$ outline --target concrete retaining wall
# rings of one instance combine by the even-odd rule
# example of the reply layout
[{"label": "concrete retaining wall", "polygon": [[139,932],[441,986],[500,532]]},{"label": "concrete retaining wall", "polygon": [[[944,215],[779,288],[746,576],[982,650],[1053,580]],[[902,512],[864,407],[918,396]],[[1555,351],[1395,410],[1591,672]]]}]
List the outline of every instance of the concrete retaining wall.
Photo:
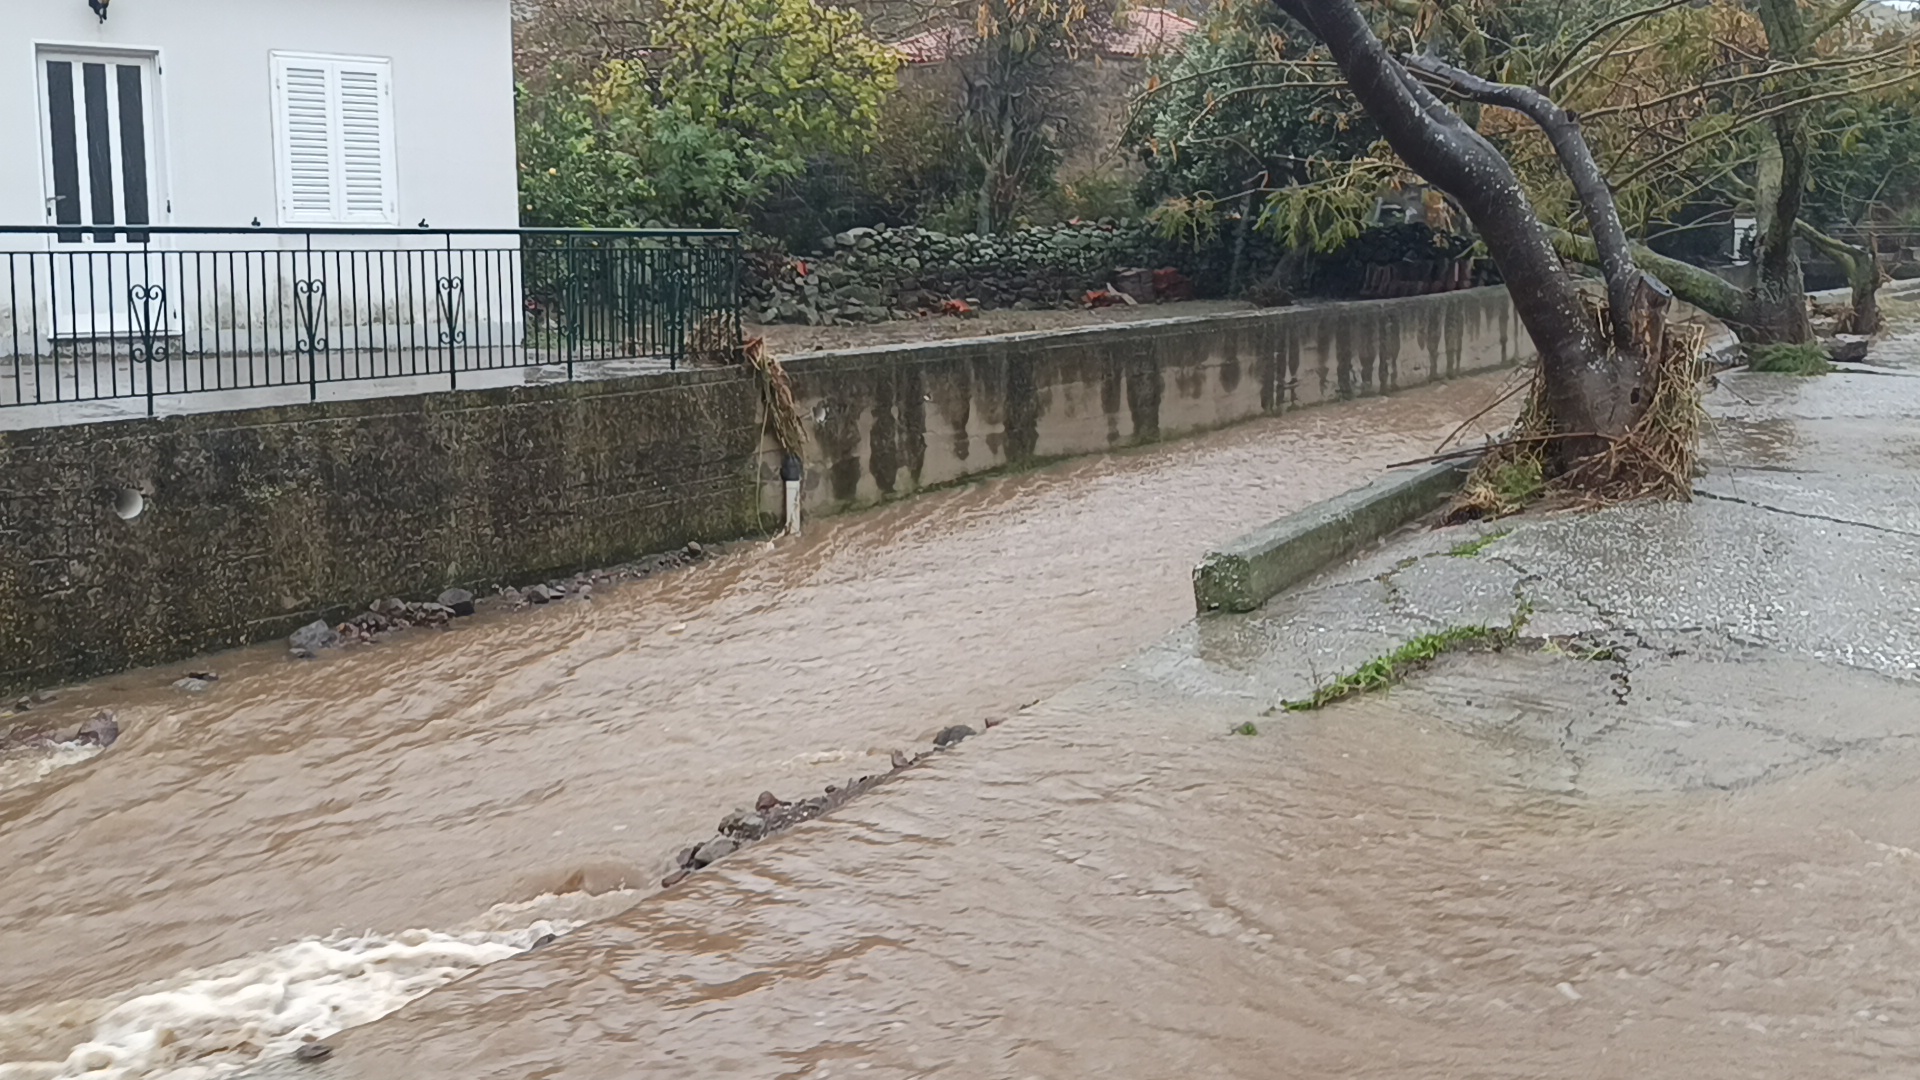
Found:
[{"label": "concrete retaining wall", "polygon": [[[317,616],[340,617],[378,597],[429,598],[450,584],[520,583],[700,540],[750,535],[780,509],[779,454],[764,438],[758,382],[743,370],[708,370],[582,383],[342,401],[0,433],[0,690],[53,683],[277,636]],[[999,469],[1174,437],[1317,402],[1376,393],[1523,361],[1532,353],[1502,289],[1430,297],[1160,321],[796,358],[788,364],[810,431],[805,502],[813,513],[850,508]],[[143,495],[144,512],[124,521],[114,507],[127,491]]]},{"label": "concrete retaining wall", "polygon": [[[853,508],[992,471],[1178,437],[1293,408],[1379,393],[1532,360],[1533,350],[1504,289],[1492,288],[1421,297],[1137,322],[1060,332],[1030,333],[944,343],[880,347],[786,360],[801,410],[812,418],[802,504],[813,514]],[[763,512],[779,513],[779,454],[770,450],[762,459]]]},{"label": "concrete retaining wall", "polygon": [[[757,528],[753,471],[760,427],[758,384],[746,374],[715,371],[601,382],[340,402],[0,433],[0,686],[43,685],[276,636],[318,615],[338,616],[380,597],[430,598],[450,583],[492,584],[604,564],[700,538],[738,536]],[[128,490],[143,493],[144,511],[123,521],[114,504]]]}]

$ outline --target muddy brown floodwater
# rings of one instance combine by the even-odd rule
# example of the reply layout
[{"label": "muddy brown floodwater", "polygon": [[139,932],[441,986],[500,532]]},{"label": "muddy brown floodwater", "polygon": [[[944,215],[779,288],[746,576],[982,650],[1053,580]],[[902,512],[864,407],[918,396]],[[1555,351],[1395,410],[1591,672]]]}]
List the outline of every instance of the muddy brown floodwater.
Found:
[{"label": "muddy brown floodwater", "polygon": [[[229,1023],[230,1017],[308,1011],[318,1031],[365,1020],[454,975],[522,948],[541,930],[620,910],[653,890],[674,850],[763,788],[789,796],[884,767],[888,750],[926,740],[942,726],[1013,712],[1125,657],[1190,617],[1189,568],[1210,543],[1367,480],[1385,464],[1424,453],[1497,394],[1506,377],[1489,376],[1295,414],[1173,444],[993,480],[810,526],[806,536],[550,608],[469,621],[300,664],[272,646],[109,679],[64,694],[44,722],[60,727],[103,705],[116,709],[125,735],[106,753],[0,791],[0,1062],[0,1077],[157,1075],[216,1051],[241,1062],[288,1033],[264,1020]],[[222,679],[204,696],[166,689],[182,670],[213,665]]]},{"label": "muddy brown floodwater", "polygon": [[[1017,1080],[1036,1078],[1602,1078],[1913,1077],[1920,1068],[1920,813],[1920,754],[1901,748],[1739,791],[1679,790],[1586,798],[1544,790],[1499,738],[1466,730],[1423,694],[1384,696],[1263,722],[1258,738],[1228,734],[1248,710],[1130,684],[1123,673],[1057,697],[824,820],[744,852],[625,914],[444,988],[374,1025],[336,1036],[333,1079],[616,1080],[637,1076]],[[1477,658],[1443,662],[1433,681]]]}]

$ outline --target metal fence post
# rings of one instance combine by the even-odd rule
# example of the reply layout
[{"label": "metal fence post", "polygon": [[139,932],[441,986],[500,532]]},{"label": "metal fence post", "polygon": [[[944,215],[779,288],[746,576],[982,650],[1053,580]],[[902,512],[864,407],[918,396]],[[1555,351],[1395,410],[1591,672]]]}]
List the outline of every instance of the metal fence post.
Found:
[{"label": "metal fence post", "polygon": [[324,340],[319,336],[317,319],[324,319],[324,306],[325,284],[323,279],[313,275],[312,232],[304,234],[304,245],[307,277],[305,294],[301,295],[300,285],[296,281],[296,296],[301,302],[307,325],[306,337],[310,398],[310,402],[317,401],[317,353]]},{"label": "metal fence post", "polygon": [[[457,315],[453,306],[459,302],[454,286],[461,280],[459,276],[449,274],[440,277],[437,285],[441,295],[443,326],[440,339],[446,344],[450,389],[458,390],[458,354],[455,348],[457,337]],[[453,263],[452,232],[445,235],[445,248],[450,271]]]}]

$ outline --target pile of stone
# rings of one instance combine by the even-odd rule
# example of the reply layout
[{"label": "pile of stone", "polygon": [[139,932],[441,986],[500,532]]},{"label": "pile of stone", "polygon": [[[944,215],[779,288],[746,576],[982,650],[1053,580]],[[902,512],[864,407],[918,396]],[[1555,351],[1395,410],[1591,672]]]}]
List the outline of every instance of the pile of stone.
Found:
[{"label": "pile of stone", "polygon": [[1167,246],[1143,223],[1111,220],[1029,227],[998,235],[948,234],[916,227],[855,228],[822,240],[817,254],[772,265],[747,290],[763,323],[790,322],[818,325],[883,321],[939,312],[947,300],[960,300],[971,307],[1029,309],[1083,306],[1087,291],[1101,289],[1130,267],[1161,267],[1168,262]]},{"label": "pile of stone", "polygon": [[709,550],[696,541],[690,541],[681,549],[646,556],[632,562],[604,569],[583,572],[570,578],[557,578],[523,587],[505,587],[498,590],[499,599],[513,608],[545,604],[572,599],[591,599],[595,587],[619,581],[643,579],[657,573],[686,566],[708,557]]},{"label": "pile of stone", "polygon": [[434,602],[410,602],[395,598],[386,598],[374,601],[367,610],[351,617],[336,627],[335,631],[345,643],[365,643],[373,641],[392,631],[417,627],[434,627],[443,626],[457,616],[473,614],[475,610],[473,593],[463,589],[450,589]]},{"label": "pile of stone", "polygon": [[[892,753],[889,771],[851,779],[844,785],[826,785],[823,794],[793,801],[783,800],[769,791],[762,791],[751,810],[740,807],[721,820],[714,837],[682,848],[674,860],[674,868],[662,881],[663,888],[674,886],[690,875],[749,845],[801,823],[819,817],[924,760],[929,754],[910,755],[896,749]],[[941,730],[932,741],[935,752],[951,748],[977,732],[965,725],[952,725]],[[985,723],[990,728],[998,725],[1000,721],[992,718]]]},{"label": "pile of stone", "polygon": [[[445,627],[451,620],[476,614],[479,602],[473,592],[463,588],[449,588],[431,602],[415,602],[390,597],[373,601],[367,609],[335,625],[319,619],[298,629],[289,638],[290,655],[298,659],[311,659],[323,650],[378,641],[393,631],[417,627]],[[629,563],[520,587],[497,587],[497,600],[512,609],[573,599],[590,600],[595,586],[614,581],[640,579],[662,571],[685,566],[709,556],[709,550],[697,542],[689,542],[679,550],[647,556]],[[188,678],[211,682],[218,676],[196,674]],[[205,686],[180,686],[184,689],[201,690]]]}]

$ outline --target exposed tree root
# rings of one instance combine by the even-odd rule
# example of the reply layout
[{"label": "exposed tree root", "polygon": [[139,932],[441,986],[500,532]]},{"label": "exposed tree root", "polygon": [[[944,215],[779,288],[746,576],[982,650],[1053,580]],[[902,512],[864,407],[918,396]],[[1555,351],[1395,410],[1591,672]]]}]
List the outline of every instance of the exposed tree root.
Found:
[{"label": "exposed tree root", "polygon": [[[1563,465],[1555,443],[1572,435],[1590,437],[1589,433],[1556,432],[1542,399],[1542,380],[1536,372],[1526,406],[1508,437],[1492,445],[1451,505],[1446,517],[1449,522],[1505,516],[1541,496],[1556,496],[1581,505],[1604,505],[1644,498],[1689,499],[1703,414],[1700,399],[1706,330],[1698,325],[1666,324],[1645,330],[1647,354],[1656,356],[1651,368],[1651,402],[1625,434],[1609,439],[1605,451]],[[1605,323],[1606,311],[1596,306],[1595,316]]]}]

